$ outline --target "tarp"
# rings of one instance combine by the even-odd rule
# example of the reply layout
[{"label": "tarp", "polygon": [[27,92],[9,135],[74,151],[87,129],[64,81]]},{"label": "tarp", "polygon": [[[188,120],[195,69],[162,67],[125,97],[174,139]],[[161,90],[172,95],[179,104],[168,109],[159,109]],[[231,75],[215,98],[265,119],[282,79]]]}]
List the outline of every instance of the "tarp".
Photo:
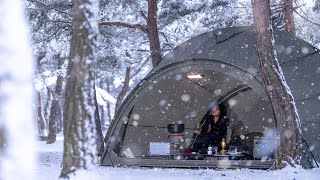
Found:
[{"label": "tarp", "polygon": [[[257,132],[269,135],[274,138],[274,121],[272,117],[271,107],[259,78],[255,45],[255,33],[252,27],[232,27],[212,31],[202,34],[183,43],[165,56],[162,60],[139,84],[127,97],[119,109],[105,137],[106,148],[100,164],[105,165],[112,165],[161,166],[190,167],[191,161],[177,161],[157,160],[146,158],[149,154],[149,146],[151,142],[168,142],[167,124],[176,123],[181,123],[185,125],[185,133],[186,145],[191,141],[192,133],[196,123],[199,122],[208,109],[210,103],[217,100],[227,107],[227,117],[232,120],[230,126],[234,131],[234,135],[244,135]],[[276,51],[287,82],[291,89],[295,98],[302,125],[303,134],[317,160],[320,161],[320,135],[317,131],[320,127],[320,55],[317,49],[301,39],[291,36],[284,32],[275,31]],[[193,73],[201,74],[203,79],[190,79],[186,76]],[[124,150],[130,151],[135,158],[126,157]],[[261,162],[256,162],[250,165],[254,167],[262,167]],[[215,166],[207,163],[201,162],[202,166]]]}]

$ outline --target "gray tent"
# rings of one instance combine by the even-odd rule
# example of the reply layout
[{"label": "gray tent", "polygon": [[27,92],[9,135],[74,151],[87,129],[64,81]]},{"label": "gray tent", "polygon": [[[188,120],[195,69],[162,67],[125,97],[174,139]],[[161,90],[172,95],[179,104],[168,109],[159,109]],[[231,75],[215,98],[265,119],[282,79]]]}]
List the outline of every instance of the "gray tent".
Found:
[{"label": "gray tent", "polygon": [[[190,143],[195,125],[206,114],[209,103],[217,100],[227,108],[227,116],[231,121],[230,127],[233,131],[233,136],[243,136],[246,140],[250,134],[259,133],[274,140],[274,124],[270,104],[260,80],[257,65],[255,43],[255,33],[252,27],[231,27],[205,33],[186,41],[165,56],[162,60],[138,85],[127,97],[118,111],[107,133],[104,141],[106,146],[101,161],[101,165],[181,167],[210,167],[235,168],[239,167],[260,168],[269,168],[273,160],[231,160],[226,163],[222,160],[173,160],[169,158],[156,158],[150,155],[150,144],[157,142],[169,142],[167,128],[167,124],[184,124],[185,128],[184,135],[186,144]],[[291,36],[284,32],[275,31],[276,49],[278,54],[278,58],[288,84],[292,90],[300,116],[304,138],[309,144],[310,148],[318,161],[320,160],[320,136],[319,132],[320,126],[320,57],[319,50],[301,39]],[[189,74],[198,74],[203,77],[199,79],[188,79]],[[250,138],[249,146],[253,144]],[[309,152],[305,151],[309,157]]]}]

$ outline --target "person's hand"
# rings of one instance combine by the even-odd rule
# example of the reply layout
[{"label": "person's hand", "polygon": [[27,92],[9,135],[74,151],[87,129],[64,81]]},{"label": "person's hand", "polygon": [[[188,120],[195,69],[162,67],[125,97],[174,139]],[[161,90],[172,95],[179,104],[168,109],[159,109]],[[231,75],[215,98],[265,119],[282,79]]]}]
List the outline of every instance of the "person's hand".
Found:
[{"label": "person's hand", "polygon": [[200,135],[201,133],[201,129],[197,129],[193,131],[195,132],[193,133]]}]

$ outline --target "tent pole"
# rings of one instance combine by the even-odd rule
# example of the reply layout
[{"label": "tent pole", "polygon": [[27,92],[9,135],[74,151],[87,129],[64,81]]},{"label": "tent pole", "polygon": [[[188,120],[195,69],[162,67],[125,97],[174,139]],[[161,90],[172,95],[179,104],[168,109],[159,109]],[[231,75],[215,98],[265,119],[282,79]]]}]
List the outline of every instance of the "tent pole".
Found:
[{"label": "tent pole", "polygon": [[302,138],[302,142],[304,142],[308,150],[308,151],[311,155],[311,156],[315,163],[318,168],[319,168],[319,166],[312,152],[311,151],[307,142],[304,138],[305,137],[301,136]]}]

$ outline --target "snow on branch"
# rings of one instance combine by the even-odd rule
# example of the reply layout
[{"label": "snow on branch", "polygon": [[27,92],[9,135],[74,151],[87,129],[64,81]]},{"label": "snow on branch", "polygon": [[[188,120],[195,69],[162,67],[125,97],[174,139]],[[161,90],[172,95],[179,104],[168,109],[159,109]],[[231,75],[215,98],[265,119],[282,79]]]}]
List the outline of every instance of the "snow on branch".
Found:
[{"label": "snow on branch", "polygon": [[72,17],[72,14],[68,13],[64,11],[60,10],[52,5],[48,5],[44,3],[37,0],[27,0],[29,3],[38,4],[48,9],[51,9],[56,11],[62,14],[69,15],[67,16]]},{"label": "snow on branch", "polygon": [[306,20],[306,21],[311,23],[317,26],[320,26],[320,23],[315,22],[302,15],[295,9],[294,8],[294,12],[302,18]]},{"label": "snow on branch", "polygon": [[102,26],[109,26],[124,27],[130,28],[137,29],[145,33],[148,33],[148,28],[147,28],[144,26],[140,24],[131,24],[123,22],[99,22],[99,26],[101,27]]},{"label": "snow on branch", "polygon": [[96,91],[97,101],[99,105],[106,106],[107,102],[109,102],[113,104],[117,103],[116,102],[116,99],[114,97],[104,90],[96,86],[95,87]]}]

